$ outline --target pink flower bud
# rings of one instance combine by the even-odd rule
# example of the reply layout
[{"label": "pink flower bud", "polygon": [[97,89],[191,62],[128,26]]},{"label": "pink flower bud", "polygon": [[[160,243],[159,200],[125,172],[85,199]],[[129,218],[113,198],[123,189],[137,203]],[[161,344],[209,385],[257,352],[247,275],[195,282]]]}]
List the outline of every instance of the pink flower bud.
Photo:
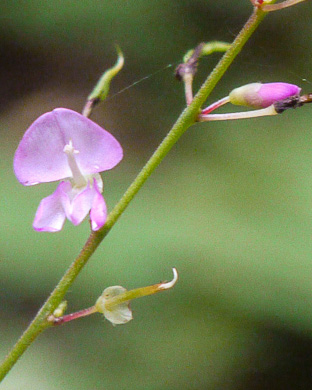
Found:
[{"label": "pink flower bud", "polygon": [[241,105],[250,107],[255,108],[265,108],[271,105],[276,102],[287,98],[295,95],[299,95],[301,90],[298,86],[291,84],[279,82],[275,83],[253,83],[242,86],[231,91],[229,95],[229,99],[232,104],[237,105]]}]

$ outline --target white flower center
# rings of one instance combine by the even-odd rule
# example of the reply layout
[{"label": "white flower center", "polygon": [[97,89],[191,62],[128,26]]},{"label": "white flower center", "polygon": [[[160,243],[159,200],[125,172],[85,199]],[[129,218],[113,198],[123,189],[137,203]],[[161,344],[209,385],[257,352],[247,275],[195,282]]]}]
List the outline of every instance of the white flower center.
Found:
[{"label": "white flower center", "polygon": [[87,185],[87,181],[83,174],[81,172],[78,165],[76,160],[75,155],[79,153],[79,150],[76,150],[73,145],[71,140],[69,140],[69,143],[65,146],[63,150],[66,155],[67,155],[68,164],[72,173],[72,178],[74,186],[79,188],[80,187],[84,187]]}]

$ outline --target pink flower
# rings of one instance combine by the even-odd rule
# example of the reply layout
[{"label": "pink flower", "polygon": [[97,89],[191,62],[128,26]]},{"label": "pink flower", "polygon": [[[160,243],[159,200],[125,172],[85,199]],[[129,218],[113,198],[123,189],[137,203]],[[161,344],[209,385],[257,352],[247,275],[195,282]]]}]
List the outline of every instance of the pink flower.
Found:
[{"label": "pink flower", "polygon": [[274,103],[292,96],[299,95],[301,90],[298,86],[291,84],[280,82],[276,82],[274,83],[253,83],[242,86],[235,89],[230,92],[229,97],[229,101],[233,104],[246,106],[256,108],[264,108],[268,107]]},{"label": "pink flower", "polygon": [[91,226],[93,230],[98,230],[105,224],[107,213],[105,201],[102,195],[103,183],[99,173],[113,168],[121,161],[123,154],[121,146],[113,136],[94,122],[71,110],[62,108],[58,108],[39,117],[29,128],[24,135],[16,151],[14,159],[14,169],[16,177],[23,185],[28,186],[36,184],[61,180],[55,192],[41,201],[33,223],[34,230],[41,231],[55,232],[62,229],[65,218],[69,219],[74,225],[80,224],[90,211]]}]

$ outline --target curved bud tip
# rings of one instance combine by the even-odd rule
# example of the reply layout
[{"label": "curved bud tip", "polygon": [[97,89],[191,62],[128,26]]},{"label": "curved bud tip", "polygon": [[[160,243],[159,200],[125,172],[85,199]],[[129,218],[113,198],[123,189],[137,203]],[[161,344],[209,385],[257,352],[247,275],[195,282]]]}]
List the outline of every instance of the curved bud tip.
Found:
[{"label": "curved bud tip", "polygon": [[166,290],[172,288],[176,283],[178,279],[178,273],[176,267],[172,268],[173,274],[173,279],[169,282],[161,283],[158,288],[160,290]]},{"label": "curved bud tip", "polygon": [[97,102],[105,100],[109,92],[111,80],[120,72],[123,67],[124,63],[124,57],[120,47],[116,44],[117,57],[118,55],[117,62],[113,66],[104,72],[94,89],[88,97],[88,101],[92,101]]},{"label": "curved bud tip", "polygon": [[264,108],[268,107],[278,101],[288,98],[292,96],[298,96],[301,90],[298,86],[291,84],[279,82],[274,83],[253,83],[242,86],[231,91],[229,95],[229,99],[232,104],[237,105],[241,105],[254,108]]}]

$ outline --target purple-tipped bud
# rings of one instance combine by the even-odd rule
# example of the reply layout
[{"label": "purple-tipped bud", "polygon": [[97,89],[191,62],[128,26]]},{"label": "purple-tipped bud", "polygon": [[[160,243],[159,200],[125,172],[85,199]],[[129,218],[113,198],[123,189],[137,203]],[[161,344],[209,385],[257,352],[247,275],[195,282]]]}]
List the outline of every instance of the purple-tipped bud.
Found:
[{"label": "purple-tipped bud", "polygon": [[231,91],[229,95],[229,99],[232,104],[237,105],[241,105],[259,109],[267,107],[278,101],[282,100],[295,95],[299,95],[301,90],[298,86],[291,84],[279,82],[275,83],[253,83],[242,86]]}]

